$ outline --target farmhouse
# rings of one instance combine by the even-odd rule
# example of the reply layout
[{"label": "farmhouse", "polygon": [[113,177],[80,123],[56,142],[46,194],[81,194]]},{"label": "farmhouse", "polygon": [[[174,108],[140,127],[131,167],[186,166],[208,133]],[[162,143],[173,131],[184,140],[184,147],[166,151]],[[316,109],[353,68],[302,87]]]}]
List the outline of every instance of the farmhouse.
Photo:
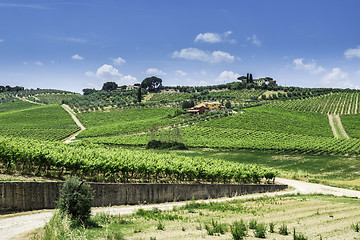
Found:
[{"label": "farmhouse", "polygon": [[197,114],[202,114],[206,112],[212,111],[216,111],[221,110],[222,106],[221,107],[221,103],[217,102],[203,102],[191,108],[187,111],[188,113]]}]

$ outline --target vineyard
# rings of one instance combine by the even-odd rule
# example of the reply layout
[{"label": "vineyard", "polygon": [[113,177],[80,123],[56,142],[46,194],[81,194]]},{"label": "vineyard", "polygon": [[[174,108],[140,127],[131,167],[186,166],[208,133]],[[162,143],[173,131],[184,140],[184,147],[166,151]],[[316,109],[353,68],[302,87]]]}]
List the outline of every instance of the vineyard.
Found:
[{"label": "vineyard", "polygon": [[357,91],[345,91],[341,92],[331,93],[328,94],[309,98],[293,100],[276,102],[271,105],[278,107],[293,110],[308,112],[313,112],[325,114],[355,114],[360,113],[360,93]]},{"label": "vineyard", "polygon": [[[323,137],[300,135],[263,131],[259,131],[239,129],[222,128],[206,127],[192,126],[180,128],[182,138],[185,144],[190,147],[201,148],[238,149],[247,149],[263,151],[271,150],[281,152],[288,152],[300,154],[321,154],[358,155],[360,152],[360,139],[353,138],[351,139],[339,139],[331,137]],[[146,145],[150,138],[150,134],[133,134],[131,135],[122,135],[110,137],[102,137],[90,139],[86,139],[87,142],[114,145],[135,145],[142,146]],[[168,129],[158,133],[159,138],[167,139],[168,133]]]},{"label": "vineyard", "polygon": [[39,106],[26,102],[17,101],[10,103],[5,103],[4,105],[13,111],[0,112],[0,122],[1,126],[0,133],[1,136],[16,137],[21,137],[45,140],[61,140],[73,133],[79,130],[79,129],[70,116],[63,110],[61,106],[56,105],[52,106]]},{"label": "vineyard", "polygon": [[199,182],[217,182],[258,183],[264,180],[270,181],[275,178],[276,172],[272,170],[249,164],[238,164],[220,160],[208,159],[200,157],[191,158],[172,154],[161,154],[150,151],[133,150],[123,149],[114,149],[93,145],[79,144],[75,146],[71,146],[60,142],[56,143],[44,141],[30,140],[11,138],[0,138],[0,160],[8,173],[15,170],[23,172],[41,174],[52,174],[60,177],[64,174],[76,174],[88,179],[104,181],[121,182],[147,182],[151,181],[174,182],[182,181]]},{"label": "vineyard", "polygon": [[341,118],[343,125],[346,131],[351,137],[356,138],[360,138],[360,114],[353,114],[351,115],[342,115]]},{"label": "vineyard", "polygon": [[246,109],[240,113],[226,118],[222,118],[200,123],[199,126],[206,127],[224,128],[253,130],[258,131],[267,131],[281,133],[297,134],[315,136],[332,137],[333,135],[326,115],[316,113],[306,112],[305,113],[296,111],[263,106]]}]

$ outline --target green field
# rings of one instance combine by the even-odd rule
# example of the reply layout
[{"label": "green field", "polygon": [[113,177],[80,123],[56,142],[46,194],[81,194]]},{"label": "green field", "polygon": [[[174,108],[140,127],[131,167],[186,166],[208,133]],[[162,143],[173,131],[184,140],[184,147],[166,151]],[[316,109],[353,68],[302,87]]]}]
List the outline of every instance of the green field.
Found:
[{"label": "green field", "polygon": [[226,118],[216,119],[206,122],[199,123],[199,126],[204,127],[226,128],[233,129],[240,129],[260,131],[266,131],[280,133],[284,133],[304,135],[328,137],[332,137],[333,135],[326,115],[314,113],[301,112],[283,109],[263,106],[246,109],[242,112]]},{"label": "green field", "polygon": [[68,113],[60,106],[40,106],[29,103],[16,101],[12,103],[5,103],[0,105],[0,109],[8,106],[11,111],[1,112],[0,115],[0,123],[2,127],[0,130],[0,136],[15,137],[21,137],[45,140],[61,140],[79,130],[79,128],[74,122]]},{"label": "green field", "polygon": [[162,126],[176,123],[182,120],[171,117],[175,113],[176,109],[174,108],[129,108],[131,109],[118,110],[114,110],[106,112],[90,112],[79,114],[77,116],[87,129],[87,130],[80,134],[78,138],[104,136],[121,134],[133,132],[140,132],[148,130],[155,126]]},{"label": "green field", "polygon": [[310,112],[314,112],[326,114],[355,114],[360,113],[360,94],[358,91],[354,92],[350,91],[350,92],[343,91],[345,92],[338,92],[304,99],[285,101],[277,102],[272,105],[287,109],[301,111]]},{"label": "green field", "polygon": [[63,103],[65,101],[69,101],[74,98],[77,97],[79,97],[79,94],[68,94],[55,93],[51,94],[39,94],[34,96],[37,98],[34,98],[40,102],[47,104],[55,104],[59,105]]},{"label": "green field", "polygon": [[343,125],[347,133],[353,138],[360,138],[360,114],[355,114],[351,115],[342,115],[341,118]]},{"label": "green field", "polygon": [[31,103],[18,100],[14,100],[12,101],[0,104],[0,114],[3,113],[8,112],[25,109],[34,107],[37,106]]}]

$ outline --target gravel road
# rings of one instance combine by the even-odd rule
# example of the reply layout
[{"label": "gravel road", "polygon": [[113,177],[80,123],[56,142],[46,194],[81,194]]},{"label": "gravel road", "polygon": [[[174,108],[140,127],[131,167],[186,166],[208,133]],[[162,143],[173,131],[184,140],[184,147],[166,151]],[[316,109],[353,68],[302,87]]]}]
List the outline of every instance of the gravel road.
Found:
[{"label": "gravel road", "polygon": [[[18,239],[22,239],[16,236],[32,231],[37,228],[43,227],[53,214],[53,211],[49,210],[42,210],[40,211],[28,212],[20,214],[8,215],[0,216],[0,240]],[[216,202],[238,199],[242,199],[257,198],[265,196],[277,196],[287,194],[293,194],[297,193],[304,194],[312,194],[316,193],[321,194],[326,194],[338,196],[344,196],[360,198],[360,191],[356,191],[326,186],[320,184],[316,184],[287,179],[277,178],[277,183],[286,184],[290,187],[292,187],[296,190],[278,192],[257,194],[246,195],[230,198],[226,198],[206,200],[200,200],[200,202]],[[91,213],[106,212],[112,214],[130,214],[140,208],[149,209],[156,207],[163,210],[167,210],[171,209],[175,206],[181,206],[186,204],[186,202],[174,202],[170,203],[156,204],[147,205],[125,206],[102,208],[93,208]]]}]

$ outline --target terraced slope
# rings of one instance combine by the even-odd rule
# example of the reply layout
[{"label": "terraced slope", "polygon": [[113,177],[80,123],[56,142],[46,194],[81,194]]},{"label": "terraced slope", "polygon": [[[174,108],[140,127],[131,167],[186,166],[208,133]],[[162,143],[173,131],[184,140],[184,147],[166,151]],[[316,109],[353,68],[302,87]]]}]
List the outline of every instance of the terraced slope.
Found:
[{"label": "terraced slope", "polygon": [[308,112],[313,112],[325,114],[355,114],[360,113],[360,93],[354,91],[352,92],[342,92],[332,93],[315,97],[303,99],[278,102],[271,105],[287,109]]},{"label": "terraced slope", "polygon": [[[4,103],[8,106],[13,106],[12,111],[4,111],[0,113],[0,125],[2,126],[0,130],[0,136],[19,137],[46,140],[60,140],[79,130],[80,129],[75,123],[67,112],[60,106],[38,106],[30,103],[22,102],[16,102],[12,103]],[[0,110],[2,106],[0,103]]]}]

